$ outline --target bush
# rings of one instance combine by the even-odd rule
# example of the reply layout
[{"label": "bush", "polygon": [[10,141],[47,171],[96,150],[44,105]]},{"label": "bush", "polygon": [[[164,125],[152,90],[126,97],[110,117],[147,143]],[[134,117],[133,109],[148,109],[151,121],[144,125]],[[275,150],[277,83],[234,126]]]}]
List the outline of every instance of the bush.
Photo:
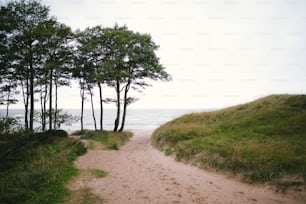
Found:
[{"label": "bush", "polygon": [[7,133],[16,131],[20,129],[21,129],[21,125],[19,124],[18,120],[14,119],[16,118],[7,117],[9,118],[4,117],[0,119],[0,135],[7,134]]},{"label": "bush", "polygon": [[51,137],[53,136],[62,137],[68,137],[68,133],[66,131],[62,130],[48,130],[44,132],[44,135],[48,136],[52,136]]},{"label": "bush", "polygon": [[109,147],[110,150],[119,150],[118,144],[116,143],[112,143]]}]

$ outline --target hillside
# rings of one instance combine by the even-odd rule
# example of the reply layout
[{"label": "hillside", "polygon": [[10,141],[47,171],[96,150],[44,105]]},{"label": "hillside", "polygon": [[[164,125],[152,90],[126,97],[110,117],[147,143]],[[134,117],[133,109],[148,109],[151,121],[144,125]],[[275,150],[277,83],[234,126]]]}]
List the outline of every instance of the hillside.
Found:
[{"label": "hillside", "polygon": [[290,186],[297,188],[305,186],[306,172],[306,95],[271,95],[246,104],[236,106],[213,112],[197,113],[188,114],[174,120],[162,126],[155,131],[152,137],[152,144],[167,154],[174,154],[176,159],[190,162],[204,168],[220,170],[223,172],[229,172],[233,175],[239,176],[244,182],[269,182],[283,188]]}]

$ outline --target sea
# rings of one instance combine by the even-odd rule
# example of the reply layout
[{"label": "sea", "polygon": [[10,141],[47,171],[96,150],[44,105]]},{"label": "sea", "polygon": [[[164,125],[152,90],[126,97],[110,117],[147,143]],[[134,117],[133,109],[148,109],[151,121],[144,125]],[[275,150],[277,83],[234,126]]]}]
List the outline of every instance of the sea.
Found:
[{"label": "sea", "polygon": [[[192,113],[212,111],[212,109],[127,109],[126,121],[124,130],[154,130],[166,123],[172,120],[185,114]],[[104,109],[103,129],[108,130],[112,130],[114,126],[114,122],[116,115],[116,109]],[[94,124],[91,109],[84,109],[84,129],[94,129]],[[18,119],[19,123],[23,125],[24,119],[24,109],[9,109],[9,116]],[[73,131],[81,129],[81,125],[80,121],[76,121],[78,122],[67,124],[61,125],[60,129],[63,129],[67,131]],[[64,109],[63,112],[70,114],[73,116],[80,117],[80,109]],[[97,127],[99,130],[99,119],[100,111],[95,111],[95,114],[97,123]],[[0,117],[4,117],[6,110],[0,108]],[[34,128],[39,129],[40,123],[34,123]]]}]

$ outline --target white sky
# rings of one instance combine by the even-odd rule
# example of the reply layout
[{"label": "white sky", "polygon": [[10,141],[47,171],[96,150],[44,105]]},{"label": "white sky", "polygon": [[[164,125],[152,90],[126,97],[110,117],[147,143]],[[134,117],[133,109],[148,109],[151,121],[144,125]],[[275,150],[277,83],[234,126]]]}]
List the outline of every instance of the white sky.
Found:
[{"label": "white sky", "polygon": [[[105,27],[112,27],[116,22],[120,25],[126,25],[129,29],[143,33],[150,33],[154,40],[160,47],[157,53],[166,69],[173,77],[172,82],[164,82],[152,83],[153,87],[145,89],[143,94],[135,94],[141,98],[132,108],[218,108],[245,102],[270,94],[287,93],[306,94],[306,1],[301,0],[171,0],[44,0],[42,2],[50,6],[51,14],[57,17],[59,21],[68,25],[74,29],[83,29],[89,26],[101,25]],[[80,108],[79,92],[76,84],[73,88],[61,89],[60,106],[64,108]]]}]

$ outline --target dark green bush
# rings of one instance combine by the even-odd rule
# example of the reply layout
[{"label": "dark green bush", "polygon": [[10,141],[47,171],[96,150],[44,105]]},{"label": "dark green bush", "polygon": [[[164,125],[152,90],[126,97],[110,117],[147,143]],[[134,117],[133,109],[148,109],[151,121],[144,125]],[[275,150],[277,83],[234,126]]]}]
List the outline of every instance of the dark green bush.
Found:
[{"label": "dark green bush", "polygon": [[68,137],[68,133],[64,130],[48,130],[44,132],[45,137],[46,136],[50,136],[53,137],[51,136],[64,137]]},{"label": "dark green bush", "polygon": [[9,118],[4,117],[2,118],[0,118],[0,136],[8,133],[11,132],[21,129],[21,125],[19,124],[18,120],[14,119],[16,118],[7,117]]}]

